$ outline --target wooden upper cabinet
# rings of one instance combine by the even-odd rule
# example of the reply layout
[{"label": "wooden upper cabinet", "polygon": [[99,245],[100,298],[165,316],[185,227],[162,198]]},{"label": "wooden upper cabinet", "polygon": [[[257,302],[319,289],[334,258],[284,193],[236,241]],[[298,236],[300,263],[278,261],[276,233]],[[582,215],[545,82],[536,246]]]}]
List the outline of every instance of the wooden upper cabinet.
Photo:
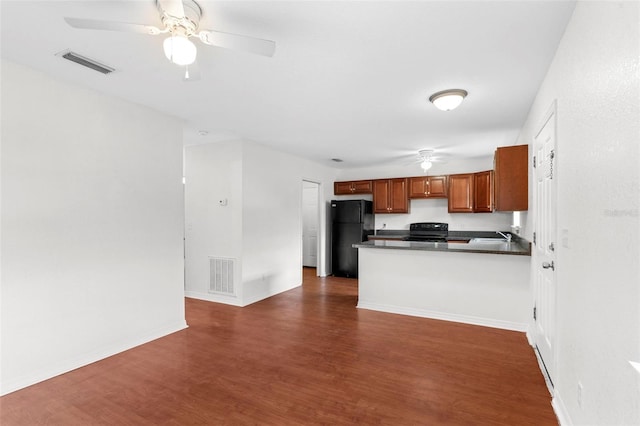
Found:
[{"label": "wooden upper cabinet", "polygon": [[474,174],[474,212],[493,212],[493,171],[489,170],[490,171],[479,172]]},{"label": "wooden upper cabinet", "polygon": [[493,190],[493,185],[494,175],[492,170],[475,173],[451,175],[449,175],[448,211],[451,213],[473,213],[492,212],[494,207]]},{"label": "wooden upper cabinet", "polygon": [[390,186],[388,180],[373,180],[373,213],[388,213],[389,207],[389,200]]},{"label": "wooden upper cabinet", "polygon": [[408,179],[404,178],[400,178],[396,179],[390,179],[391,184],[390,211],[392,213],[408,213],[409,209],[408,190]]},{"label": "wooden upper cabinet", "polygon": [[428,198],[447,198],[448,182],[448,176],[431,176],[428,181],[429,185]]},{"label": "wooden upper cabinet", "polygon": [[451,213],[472,213],[474,206],[473,200],[474,188],[474,174],[457,174],[455,175],[449,175],[448,211]]},{"label": "wooden upper cabinet", "polygon": [[354,192],[352,191],[353,187],[352,182],[334,182],[334,195],[338,195],[350,194]]},{"label": "wooden upper cabinet", "polygon": [[496,150],[494,158],[494,167],[495,173],[494,184],[495,211],[524,211],[528,210],[528,145],[518,145],[516,146],[500,147]]},{"label": "wooden upper cabinet", "polygon": [[357,181],[348,181],[334,182],[334,195],[360,194],[372,194],[372,180],[359,180]]},{"label": "wooden upper cabinet", "polygon": [[373,181],[373,201],[374,213],[408,213],[409,209],[408,192],[408,178],[397,178],[395,179],[381,179]]},{"label": "wooden upper cabinet", "polygon": [[423,176],[421,177],[413,177],[409,178],[409,198],[447,198],[447,176]]}]

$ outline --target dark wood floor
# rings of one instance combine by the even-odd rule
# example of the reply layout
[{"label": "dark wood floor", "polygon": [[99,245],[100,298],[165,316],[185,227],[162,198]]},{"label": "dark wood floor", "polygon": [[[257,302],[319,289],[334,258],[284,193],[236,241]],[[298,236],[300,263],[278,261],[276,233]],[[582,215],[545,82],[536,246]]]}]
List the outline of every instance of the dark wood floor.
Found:
[{"label": "dark wood floor", "polygon": [[356,309],[357,280],[336,278],[316,279],[315,270],[305,268],[303,288],[298,288],[244,308],[186,299],[188,329],[0,398],[0,425],[245,425],[250,424],[273,425],[557,425],[546,387],[532,350],[522,333]]}]

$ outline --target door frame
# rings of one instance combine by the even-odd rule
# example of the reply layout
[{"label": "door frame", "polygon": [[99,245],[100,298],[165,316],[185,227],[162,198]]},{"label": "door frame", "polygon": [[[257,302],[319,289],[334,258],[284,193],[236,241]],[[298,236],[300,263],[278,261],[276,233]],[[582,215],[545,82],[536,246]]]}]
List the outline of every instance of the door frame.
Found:
[{"label": "door frame", "polygon": [[316,276],[321,276],[321,265],[324,265],[325,254],[321,250],[322,245],[321,243],[323,227],[321,226],[322,220],[321,216],[322,196],[322,183],[312,179],[302,178],[301,182],[300,193],[301,194],[300,199],[300,242],[301,246],[300,251],[300,261],[299,268],[302,275],[302,270],[304,266],[304,242],[302,236],[304,232],[304,215],[303,211],[304,207],[303,205],[304,199],[304,189],[305,183],[310,183],[316,185],[317,189],[317,197],[316,228],[317,232],[316,245]]},{"label": "door frame", "polygon": [[[550,235],[554,246],[552,258],[557,269],[557,252],[559,248],[558,239],[558,184],[557,161],[553,161],[558,156],[557,100],[553,100],[536,129],[532,139],[532,156],[537,156],[538,148],[537,138],[552,119],[553,126],[552,130],[554,139],[552,165],[553,192],[550,199],[550,204],[554,207],[550,213],[553,217]],[[533,319],[531,340],[542,371],[550,391],[553,394],[555,376],[557,376],[557,351],[558,345],[557,332],[557,299],[558,275],[555,268],[552,272],[553,276],[552,315],[553,321],[547,331],[552,331],[554,340],[550,348],[551,353],[548,359],[543,358],[539,348],[537,319]],[[543,259],[539,258],[541,249],[545,251],[544,260],[548,257],[546,248],[540,248],[540,244],[547,243],[541,240],[543,235],[535,235],[540,219],[538,213],[539,196],[537,185],[538,174],[540,170],[540,159],[536,158],[536,167],[533,172],[533,182],[535,207],[534,212],[534,240],[537,240],[533,250],[531,272],[534,309],[538,309],[538,297],[540,293],[538,277]]]}]

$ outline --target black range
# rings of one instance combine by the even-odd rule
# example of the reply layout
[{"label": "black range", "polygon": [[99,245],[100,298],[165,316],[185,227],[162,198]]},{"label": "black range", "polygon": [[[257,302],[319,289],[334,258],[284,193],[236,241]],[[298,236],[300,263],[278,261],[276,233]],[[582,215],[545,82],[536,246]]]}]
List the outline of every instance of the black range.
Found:
[{"label": "black range", "polygon": [[402,239],[405,241],[440,242],[447,242],[448,230],[448,223],[430,222],[422,222],[420,223],[414,223],[410,224],[409,236]]}]

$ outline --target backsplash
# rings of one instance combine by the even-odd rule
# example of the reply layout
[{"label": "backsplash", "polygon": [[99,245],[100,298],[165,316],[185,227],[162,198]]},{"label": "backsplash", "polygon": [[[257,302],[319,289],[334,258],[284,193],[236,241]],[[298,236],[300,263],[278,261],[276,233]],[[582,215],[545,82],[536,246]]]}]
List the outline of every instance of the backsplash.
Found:
[{"label": "backsplash", "polygon": [[[382,229],[385,223],[384,229],[403,230],[408,230],[410,223],[421,222],[448,222],[450,230],[491,231],[511,231],[513,212],[475,213],[448,213],[448,199],[410,199],[410,214],[374,214],[376,230]],[[372,196],[368,194],[356,195],[334,196],[333,199],[341,200],[354,199],[361,199],[372,200]]]},{"label": "backsplash", "polygon": [[409,223],[420,222],[442,222],[449,223],[449,230],[492,231],[510,231],[512,220],[512,212],[478,213],[448,213],[448,208],[447,199],[415,199],[410,201],[410,214],[379,214],[375,215],[375,229],[382,229],[385,223],[384,229],[405,230],[409,230]]}]

